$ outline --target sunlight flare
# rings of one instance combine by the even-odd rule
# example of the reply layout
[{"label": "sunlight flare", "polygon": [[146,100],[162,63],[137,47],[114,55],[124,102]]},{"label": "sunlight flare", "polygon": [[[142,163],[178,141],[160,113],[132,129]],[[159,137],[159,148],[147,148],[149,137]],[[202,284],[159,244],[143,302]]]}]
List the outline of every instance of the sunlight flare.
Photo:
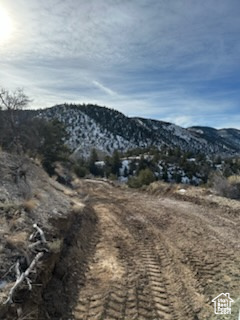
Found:
[{"label": "sunlight flare", "polygon": [[10,35],[12,31],[12,22],[10,17],[7,12],[4,8],[0,7],[0,44],[4,42],[9,39]]}]

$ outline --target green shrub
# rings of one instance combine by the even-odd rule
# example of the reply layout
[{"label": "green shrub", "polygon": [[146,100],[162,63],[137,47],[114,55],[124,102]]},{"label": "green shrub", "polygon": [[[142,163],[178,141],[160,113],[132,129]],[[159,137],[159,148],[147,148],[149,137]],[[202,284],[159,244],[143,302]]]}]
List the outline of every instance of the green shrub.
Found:
[{"label": "green shrub", "polygon": [[153,173],[150,169],[146,168],[147,169],[144,169],[140,171],[138,176],[140,180],[142,186],[143,185],[148,185],[154,181],[155,181],[155,177]]},{"label": "green shrub", "polygon": [[152,171],[148,168],[147,168],[140,171],[137,177],[131,177],[128,182],[128,186],[132,188],[139,188],[145,185],[148,185],[154,181],[155,181],[155,177]]},{"label": "green shrub", "polygon": [[112,181],[116,181],[118,179],[116,174],[110,173],[110,174],[108,178]]},{"label": "green shrub", "polygon": [[74,171],[76,175],[80,178],[82,178],[86,176],[88,172],[88,170],[83,166],[79,165],[75,165],[74,167]]},{"label": "green shrub", "polygon": [[130,178],[129,178],[128,182],[128,186],[131,188],[139,188],[141,187],[141,183],[139,177],[132,177]]}]

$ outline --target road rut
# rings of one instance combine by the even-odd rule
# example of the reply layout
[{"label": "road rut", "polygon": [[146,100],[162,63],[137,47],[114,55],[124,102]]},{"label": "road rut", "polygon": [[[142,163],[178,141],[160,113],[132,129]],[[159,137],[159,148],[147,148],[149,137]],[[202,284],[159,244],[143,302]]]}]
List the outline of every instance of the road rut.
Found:
[{"label": "road rut", "polygon": [[81,186],[89,195],[89,200],[98,218],[98,235],[93,255],[88,263],[88,267],[78,292],[78,297],[73,308],[73,318],[77,320],[107,320],[156,319],[177,320],[218,319],[214,312],[212,299],[222,292],[229,292],[232,298],[236,301],[232,306],[232,315],[221,315],[221,319],[237,319],[239,304],[238,300],[240,293],[239,225],[240,221],[238,216],[225,213],[224,208],[210,208],[206,204],[201,205],[165,197],[153,196],[138,192],[125,191],[100,182],[86,182]]}]

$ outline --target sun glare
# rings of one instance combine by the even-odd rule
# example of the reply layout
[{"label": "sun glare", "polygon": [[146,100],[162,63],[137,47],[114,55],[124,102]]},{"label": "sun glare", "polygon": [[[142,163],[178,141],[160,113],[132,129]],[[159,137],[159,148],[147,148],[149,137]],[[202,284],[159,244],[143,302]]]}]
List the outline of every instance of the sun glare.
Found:
[{"label": "sun glare", "polygon": [[11,19],[8,14],[6,10],[0,7],[0,43],[1,43],[7,40],[9,37],[11,33],[12,29],[12,23]]}]

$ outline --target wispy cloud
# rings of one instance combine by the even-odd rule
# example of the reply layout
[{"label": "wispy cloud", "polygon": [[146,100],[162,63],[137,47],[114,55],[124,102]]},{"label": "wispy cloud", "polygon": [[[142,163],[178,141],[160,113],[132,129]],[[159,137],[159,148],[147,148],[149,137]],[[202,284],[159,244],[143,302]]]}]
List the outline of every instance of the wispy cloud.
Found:
[{"label": "wispy cloud", "polygon": [[94,80],[94,81],[91,82],[98,88],[104,92],[111,96],[117,96],[118,94],[109,88],[105,86],[99,82]]},{"label": "wispy cloud", "polygon": [[1,0],[1,5],[8,11],[14,22],[14,31],[11,38],[0,49],[0,73],[1,85],[11,88],[22,86],[34,101],[34,107],[39,106],[45,107],[57,103],[68,102],[92,102],[116,108],[128,115],[150,117],[171,121],[186,126],[196,124],[219,126],[224,125],[224,116],[228,118],[227,126],[236,125],[236,120],[239,116],[240,84],[239,80],[240,66],[239,62],[240,50],[239,32],[240,26],[239,14],[240,4],[239,0],[205,0],[201,1],[187,0],[166,1],[160,0],[121,0],[70,0],[66,1],[52,0],[47,2],[34,0]]}]

